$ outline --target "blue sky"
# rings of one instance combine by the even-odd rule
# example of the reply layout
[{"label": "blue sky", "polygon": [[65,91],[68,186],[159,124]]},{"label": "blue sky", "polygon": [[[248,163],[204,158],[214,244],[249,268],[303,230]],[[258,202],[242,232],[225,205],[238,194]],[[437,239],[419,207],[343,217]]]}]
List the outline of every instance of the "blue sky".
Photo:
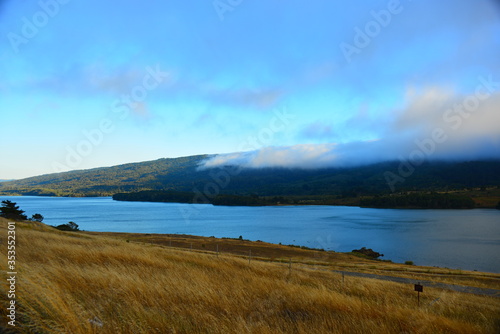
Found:
[{"label": "blue sky", "polygon": [[[247,166],[285,166],[309,168],[364,163],[383,160],[423,156],[427,158],[469,158],[500,157],[500,6],[494,0],[396,1],[286,1],[282,0],[148,1],[42,0],[38,1],[0,1],[0,139],[2,150],[0,157],[0,179],[14,179],[67,170],[109,166],[124,163],[208,153],[220,155],[206,164],[238,163]],[[444,130],[441,136],[432,136],[436,129]],[[467,110],[449,110],[459,105]]]}]

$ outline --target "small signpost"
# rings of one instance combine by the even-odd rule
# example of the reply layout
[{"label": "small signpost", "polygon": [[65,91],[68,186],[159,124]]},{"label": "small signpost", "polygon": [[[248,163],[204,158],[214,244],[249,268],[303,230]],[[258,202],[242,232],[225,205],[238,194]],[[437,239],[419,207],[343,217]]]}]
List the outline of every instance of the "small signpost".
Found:
[{"label": "small signpost", "polygon": [[423,285],[419,284],[421,283],[419,281],[418,283],[414,285],[414,291],[417,291],[418,297],[417,296],[418,300],[418,307],[419,305],[419,296],[420,292],[423,292]]}]

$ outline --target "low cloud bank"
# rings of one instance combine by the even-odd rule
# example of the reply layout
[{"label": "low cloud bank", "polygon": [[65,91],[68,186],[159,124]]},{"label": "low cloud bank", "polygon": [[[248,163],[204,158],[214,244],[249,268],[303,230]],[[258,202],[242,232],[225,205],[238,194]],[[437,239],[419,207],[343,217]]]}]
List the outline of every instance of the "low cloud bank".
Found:
[{"label": "low cloud bank", "polygon": [[[457,95],[452,92],[436,88],[429,88],[419,94],[412,91],[408,91],[406,107],[402,110],[394,112],[394,118],[389,122],[380,122],[386,126],[378,132],[381,137],[370,141],[344,143],[306,144],[278,147],[264,147],[248,152],[216,155],[204,161],[201,168],[209,168],[230,165],[252,168],[276,167],[309,169],[333,167],[346,167],[387,161],[402,160],[418,161],[427,160],[459,160],[500,159],[500,93],[498,93],[499,83],[494,82],[491,78],[481,78],[475,92],[469,95]],[[366,123],[359,126],[366,127]]]}]

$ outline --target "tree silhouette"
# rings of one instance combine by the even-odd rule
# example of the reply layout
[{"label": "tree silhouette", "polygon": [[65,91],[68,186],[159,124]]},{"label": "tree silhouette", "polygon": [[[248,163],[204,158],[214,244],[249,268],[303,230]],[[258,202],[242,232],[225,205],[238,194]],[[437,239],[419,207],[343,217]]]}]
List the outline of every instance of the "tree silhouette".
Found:
[{"label": "tree silhouette", "polygon": [[0,216],[8,219],[17,220],[27,220],[27,216],[23,214],[25,211],[19,209],[19,205],[18,207],[15,202],[12,202],[8,200],[6,200],[1,202],[2,206],[1,208],[0,206]]},{"label": "tree silhouette", "polygon": [[79,231],[79,225],[73,222],[70,222],[66,224],[57,225],[59,226],[53,226],[56,228],[63,231]]},{"label": "tree silhouette", "polygon": [[43,215],[37,213],[33,215],[32,216],[30,219],[31,221],[42,222],[44,219]]}]

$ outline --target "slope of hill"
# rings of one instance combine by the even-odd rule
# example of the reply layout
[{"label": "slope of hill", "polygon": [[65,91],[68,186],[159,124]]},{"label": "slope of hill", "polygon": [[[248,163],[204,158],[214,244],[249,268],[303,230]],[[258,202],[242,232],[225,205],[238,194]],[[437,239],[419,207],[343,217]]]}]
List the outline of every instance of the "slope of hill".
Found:
[{"label": "slope of hill", "polygon": [[0,193],[7,194],[62,196],[107,196],[120,191],[135,191],[145,189],[157,189],[182,188],[186,180],[197,177],[196,166],[208,156],[201,155],[180,158],[166,159],[121,165],[110,167],[90,169],[43,175],[0,184]]},{"label": "slope of hill", "polygon": [[[375,272],[374,268],[389,267],[385,274],[408,275],[414,278],[490,288],[497,288],[498,275],[401,265],[357,259],[350,255],[334,253],[317,259],[316,254],[322,252],[294,249],[284,246],[255,243],[257,247],[275,255],[275,262],[243,258],[224,251],[218,256],[213,252],[177,248],[151,244],[152,238],[159,239],[163,237],[148,235],[125,235],[121,237],[105,234],[59,231],[41,223],[16,222],[19,257],[16,264],[21,270],[16,277],[20,280],[15,287],[15,327],[8,324],[11,314],[7,308],[13,297],[8,297],[13,285],[0,284],[1,317],[0,332],[6,333],[289,333],[494,333],[498,328],[497,316],[500,308],[498,298],[446,290],[426,284],[418,307],[413,285],[351,276],[345,278],[332,270],[343,264],[348,269],[365,273]],[[6,245],[8,222],[0,217],[0,242]],[[7,252],[0,252],[0,262],[7,263]],[[239,247],[253,247],[250,243],[237,241]],[[295,257],[290,270],[287,255]],[[149,238],[142,243],[138,238]],[[409,266],[411,274],[404,273]]]},{"label": "slope of hill", "polygon": [[310,170],[277,168],[249,169],[238,170],[232,167],[198,170],[199,166],[208,155],[200,155],[178,158],[166,159],[101,168],[46,175],[8,182],[0,183],[0,194],[7,195],[93,196],[108,196],[121,192],[132,192],[144,190],[170,190],[209,194],[225,194],[271,196],[312,196],[323,195],[336,196],[340,198],[377,195],[408,191],[445,191],[472,188],[500,186],[500,161],[442,162],[427,162],[416,168],[410,173],[402,167],[399,162],[389,162],[350,168],[337,168]]}]

